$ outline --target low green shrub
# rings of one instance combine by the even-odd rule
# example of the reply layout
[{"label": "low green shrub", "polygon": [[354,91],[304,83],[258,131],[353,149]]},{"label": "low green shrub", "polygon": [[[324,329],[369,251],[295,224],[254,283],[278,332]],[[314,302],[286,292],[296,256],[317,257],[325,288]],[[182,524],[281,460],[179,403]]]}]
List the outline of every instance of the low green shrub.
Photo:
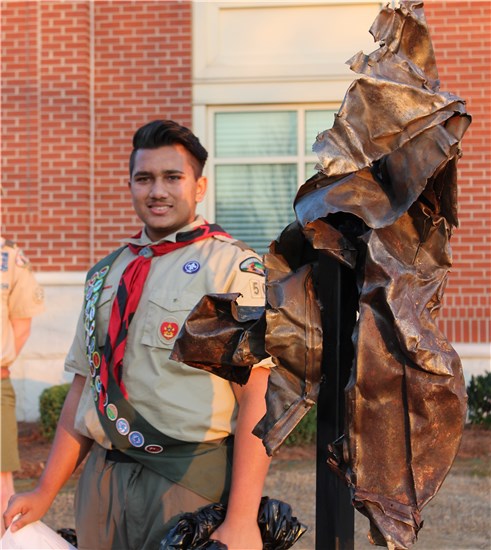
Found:
[{"label": "low green shrub", "polygon": [[472,376],[467,388],[468,402],[468,414],[470,423],[487,429],[491,429],[491,372],[486,371],[483,375]]},{"label": "low green shrub", "polygon": [[300,446],[314,443],[316,442],[317,424],[317,410],[315,404],[302,419],[292,432],[290,434],[285,441],[285,445],[290,446]]},{"label": "low green shrub", "polygon": [[54,437],[54,436],[62,408],[67,394],[71,384],[67,383],[46,388],[41,394],[39,399],[40,409],[41,432],[44,437],[51,441]]}]

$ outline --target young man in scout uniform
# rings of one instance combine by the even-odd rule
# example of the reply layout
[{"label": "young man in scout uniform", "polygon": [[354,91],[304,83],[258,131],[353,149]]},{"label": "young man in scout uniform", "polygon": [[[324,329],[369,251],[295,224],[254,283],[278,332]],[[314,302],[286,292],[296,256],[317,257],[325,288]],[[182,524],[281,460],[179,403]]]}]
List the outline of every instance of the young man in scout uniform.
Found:
[{"label": "young man in scout uniform", "polygon": [[264,413],[268,366],[254,366],[248,383],[241,388],[213,375],[168,359],[177,335],[191,309],[205,293],[239,292],[244,305],[264,305],[263,278],[256,254],[196,214],[196,206],[204,197],[208,180],[201,173],[208,154],[195,136],[187,129],[171,121],[153,121],[138,130],[133,139],[129,187],[135,211],[144,224],[143,229],[89,272],[85,289],[85,302],[72,347],[66,360],[66,370],[75,374],[59,423],[50,458],[35,491],[14,497],[5,516],[7,526],[20,511],[19,527],[42,517],[65,482],[92,448],[79,483],[76,501],[76,521],[79,549],[155,549],[178,515],[219,499],[228,504],[226,520],[212,536],[232,549],[262,549],[257,513],[269,461],[261,441],[250,433]]},{"label": "young man in scout uniform", "polygon": [[15,412],[15,394],[10,377],[10,368],[29,336],[31,327],[31,318],[44,310],[44,302],[43,289],[38,284],[31,270],[30,263],[14,242],[0,238],[1,254],[2,314],[1,383],[1,499],[2,513],[6,510],[9,499],[14,493],[13,472],[20,468],[20,462],[18,448],[18,433]]}]

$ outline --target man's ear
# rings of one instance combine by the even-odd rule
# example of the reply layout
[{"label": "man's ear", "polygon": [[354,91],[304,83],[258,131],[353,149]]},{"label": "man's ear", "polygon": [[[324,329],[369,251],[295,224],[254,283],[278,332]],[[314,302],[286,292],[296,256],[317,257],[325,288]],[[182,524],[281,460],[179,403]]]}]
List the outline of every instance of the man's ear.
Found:
[{"label": "man's ear", "polygon": [[197,203],[202,202],[205,196],[207,188],[207,178],[204,176],[200,176],[197,181],[196,196],[196,201]]},{"label": "man's ear", "polygon": [[128,188],[131,189],[131,179],[129,179],[128,182]]}]

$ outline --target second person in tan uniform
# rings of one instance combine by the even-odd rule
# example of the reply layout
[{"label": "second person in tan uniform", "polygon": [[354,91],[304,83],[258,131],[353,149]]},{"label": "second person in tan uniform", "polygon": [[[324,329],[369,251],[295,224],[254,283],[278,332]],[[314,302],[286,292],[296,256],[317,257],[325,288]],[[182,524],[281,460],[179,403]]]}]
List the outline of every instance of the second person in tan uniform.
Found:
[{"label": "second person in tan uniform", "polygon": [[32,271],[30,263],[20,248],[13,241],[7,240],[0,238],[1,254],[2,314],[1,383],[1,500],[2,514],[6,509],[9,498],[14,494],[13,472],[20,468],[20,461],[18,447],[18,431],[15,411],[16,403],[15,392],[10,377],[10,368],[19,354],[30,334],[32,317],[44,311],[44,295],[42,287],[38,284]]}]

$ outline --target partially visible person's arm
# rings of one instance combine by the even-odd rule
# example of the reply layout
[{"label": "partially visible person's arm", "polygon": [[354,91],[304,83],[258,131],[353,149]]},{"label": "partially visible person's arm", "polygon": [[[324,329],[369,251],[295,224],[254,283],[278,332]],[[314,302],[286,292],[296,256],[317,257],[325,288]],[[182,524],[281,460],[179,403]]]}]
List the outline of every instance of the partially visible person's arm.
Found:
[{"label": "partially visible person's arm", "polygon": [[15,345],[15,352],[17,357],[24,345],[28,338],[30,334],[31,324],[31,318],[19,318],[15,319],[11,319],[10,321],[13,329]]},{"label": "partially visible person's arm", "polygon": [[269,468],[270,460],[260,439],[252,434],[252,430],[266,412],[265,396],[269,374],[269,369],[259,367],[252,370],[250,378],[246,385],[242,386],[233,385],[239,404],[239,408],[235,438],[231,490],[227,508],[227,513],[224,523],[212,534],[211,539],[219,540],[227,545],[229,550],[262,550],[263,546],[257,520],[258,511],[265,479]]},{"label": "partially visible person's arm", "polygon": [[23,514],[12,526],[12,532],[32,522],[41,519],[47,511],[59,491],[88,453],[93,442],[92,440],[81,435],[74,430],[74,421],[76,412],[85,383],[85,378],[79,375],[75,375],[72,385],[67,395],[58,424],[55,437],[45,469],[35,489],[32,491],[15,495],[10,499],[8,508],[4,514],[4,519],[6,527],[10,525],[17,514]]}]

